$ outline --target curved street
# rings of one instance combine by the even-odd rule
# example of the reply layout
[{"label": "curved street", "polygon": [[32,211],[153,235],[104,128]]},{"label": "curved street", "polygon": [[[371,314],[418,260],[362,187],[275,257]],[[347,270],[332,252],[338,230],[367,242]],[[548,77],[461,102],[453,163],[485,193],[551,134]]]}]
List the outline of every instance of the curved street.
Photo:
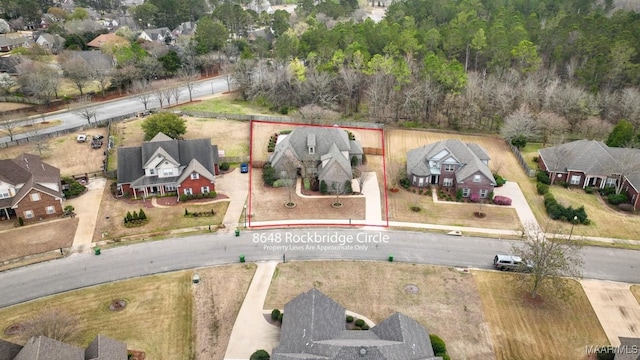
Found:
[{"label": "curved street", "polygon": [[[5,290],[0,293],[0,308],[49,295],[93,285],[129,278],[184,269],[238,262],[240,255],[244,255],[248,262],[272,260],[280,260],[285,253],[287,260],[337,259],[386,261],[389,255],[393,255],[394,261],[487,269],[491,268],[493,255],[510,251],[512,241],[441,234],[388,230],[372,230],[314,228],[255,231],[243,231],[238,238],[232,233],[218,233],[142,243],[105,249],[100,256],[89,254],[75,254],[69,257],[7,271],[0,273],[0,282]],[[640,252],[609,248],[585,247],[583,251],[585,263],[583,273],[584,278],[640,283]],[[336,247],[331,239],[343,240],[352,239],[343,247]],[[329,239],[323,243],[303,244],[308,238],[317,239]],[[386,242],[377,243],[383,237]]]}]

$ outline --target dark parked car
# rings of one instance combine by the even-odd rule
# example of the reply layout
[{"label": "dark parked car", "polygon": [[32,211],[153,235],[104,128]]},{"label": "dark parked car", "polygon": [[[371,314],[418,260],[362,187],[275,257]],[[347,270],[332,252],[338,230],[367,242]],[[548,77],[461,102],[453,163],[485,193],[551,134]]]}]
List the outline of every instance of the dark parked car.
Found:
[{"label": "dark parked car", "polygon": [[240,172],[243,173],[247,173],[249,172],[249,168],[247,163],[242,163],[240,166]]}]

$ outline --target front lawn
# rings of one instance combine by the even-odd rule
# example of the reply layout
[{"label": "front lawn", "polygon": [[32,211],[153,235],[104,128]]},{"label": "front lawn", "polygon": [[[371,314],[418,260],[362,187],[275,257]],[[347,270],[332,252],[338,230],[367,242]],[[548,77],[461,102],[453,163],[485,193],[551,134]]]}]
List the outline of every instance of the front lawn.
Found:
[{"label": "front lawn", "polygon": [[254,102],[245,101],[235,98],[235,95],[224,95],[226,96],[217,97],[199,102],[179,107],[183,110],[199,111],[217,113],[223,113],[247,115],[254,114],[277,115],[265,107],[258,105]]}]

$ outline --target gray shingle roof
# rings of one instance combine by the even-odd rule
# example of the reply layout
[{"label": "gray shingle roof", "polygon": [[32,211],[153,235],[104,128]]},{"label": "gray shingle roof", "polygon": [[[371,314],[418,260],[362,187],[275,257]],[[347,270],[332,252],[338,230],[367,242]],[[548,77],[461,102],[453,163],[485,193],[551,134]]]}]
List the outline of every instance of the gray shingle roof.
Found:
[{"label": "gray shingle roof", "polygon": [[427,330],[420,324],[408,317],[399,313],[394,314],[368,331],[345,330],[345,309],[315,288],[298,296],[285,305],[280,345],[273,350],[271,359],[276,360],[301,359],[321,359],[354,360],[370,359],[383,360],[431,360],[442,359],[434,356]]},{"label": "gray shingle roof", "polygon": [[14,360],[14,359],[23,347],[20,345],[12,343],[2,339],[0,339],[0,360]]},{"label": "gray shingle roof", "polygon": [[2,202],[3,207],[11,206],[14,207],[21,201],[23,197],[33,189],[57,198],[62,198],[60,182],[60,170],[57,168],[43,162],[39,156],[24,153],[13,159],[8,159],[0,160],[0,180],[16,187],[20,185],[22,186],[13,197]]},{"label": "gray shingle roof", "polygon": [[432,174],[429,164],[430,160],[443,151],[448,152],[448,155],[453,157],[461,167],[455,173],[457,183],[462,181],[479,172],[495,184],[495,180],[490,169],[483,161],[488,161],[489,157],[482,147],[476,144],[466,144],[459,140],[455,139],[446,140],[426,145],[422,147],[410,150],[407,154],[407,174],[413,174],[419,176],[427,176]]},{"label": "gray shingle roof", "polygon": [[[640,338],[619,337],[621,345],[620,349],[621,351],[615,355],[614,360],[640,360],[640,354],[637,349],[640,349]],[[633,350],[636,349],[636,351]]]},{"label": "gray shingle roof", "polygon": [[127,360],[127,349],[126,344],[103,335],[98,334],[85,351],[84,358],[87,360]]},{"label": "gray shingle roof", "polygon": [[[199,169],[203,168],[209,173],[204,175],[215,175],[214,166],[218,161],[218,150],[217,145],[212,145],[210,139],[176,140],[170,139],[163,134],[159,137],[158,135],[148,142],[145,142],[139,147],[118,148],[118,168],[117,175],[119,184],[124,184],[136,182],[141,185],[147,182],[149,185],[157,183],[149,177],[145,177],[143,166],[159,152],[168,156],[179,164],[181,169],[187,168],[194,159],[200,164]],[[165,178],[163,179],[158,179],[161,183],[165,183],[170,180]]]},{"label": "gray shingle roof", "polygon": [[15,358],[15,360],[65,360],[84,359],[84,352],[81,348],[39,335],[38,337],[34,337],[29,340]]}]

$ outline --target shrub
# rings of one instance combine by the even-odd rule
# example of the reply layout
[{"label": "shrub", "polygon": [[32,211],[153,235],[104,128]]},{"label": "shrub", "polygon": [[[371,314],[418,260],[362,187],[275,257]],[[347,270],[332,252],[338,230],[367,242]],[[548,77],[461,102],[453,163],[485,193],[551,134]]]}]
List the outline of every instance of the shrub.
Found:
[{"label": "shrub", "polygon": [[511,198],[504,196],[494,196],[493,200],[494,204],[499,205],[511,205],[512,202]]},{"label": "shrub", "polygon": [[139,213],[138,214],[138,219],[142,220],[146,220],[147,218],[146,214],[144,213],[143,209],[140,209]]},{"label": "shrub", "polygon": [[131,222],[133,219],[133,217],[130,211],[128,211],[126,215],[126,222]]},{"label": "shrub", "polygon": [[462,189],[458,189],[456,192],[456,199],[457,201],[461,201],[463,197],[463,191]]},{"label": "shrub", "polygon": [[132,215],[132,220],[135,221],[139,220],[139,216],[137,212],[135,210]]},{"label": "shrub", "polygon": [[506,180],[501,176],[497,174],[493,174],[494,178],[496,182],[496,187],[500,187],[504,185],[506,182]]},{"label": "shrub", "polygon": [[521,149],[525,147],[527,143],[527,140],[525,136],[523,135],[518,135],[511,140],[511,144],[520,150]]},{"label": "shrub", "polygon": [[363,325],[365,325],[365,321],[362,319],[358,319],[356,320],[355,321],[355,325],[361,328],[362,328]]},{"label": "shrub", "polygon": [[270,360],[270,356],[268,352],[264,350],[260,349],[262,350],[258,350],[255,352],[250,356],[250,360]]},{"label": "shrub", "polygon": [[613,194],[608,196],[607,199],[608,202],[613,205],[616,205],[624,203],[628,201],[627,195],[624,193],[620,193],[622,194]]},{"label": "shrub", "polygon": [[276,170],[272,167],[270,163],[266,163],[263,169],[263,175],[262,175],[264,183],[268,185],[268,186],[272,186],[273,184],[276,180]]},{"label": "shrub", "polygon": [[187,208],[185,208],[184,215],[184,216],[188,216],[189,214],[189,212]]},{"label": "shrub", "polygon": [[281,324],[283,320],[284,313],[281,312],[278,318],[278,320]]},{"label": "shrub", "polygon": [[224,162],[220,164],[220,169],[224,171],[228,170],[230,168],[230,164],[228,162]]},{"label": "shrub", "polygon": [[72,206],[70,205],[66,205],[68,206],[65,206],[63,211],[64,211],[65,214],[69,214],[74,213],[72,212],[76,209]]},{"label": "shrub", "polygon": [[537,191],[539,195],[544,195],[548,193],[549,189],[549,185],[546,184],[541,182],[538,182],[536,185]]},{"label": "shrub", "polygon": [[422,209],[418,206],[414,206],[416,205],[410,207],[410,209],[414,212],[420,212],[421,210]]},{"label": "shrub", "polygon": [[24,224],[24,219],[22,217],[18,217],[18,224],[19,226],[23,226]]},{"label": "shrub", "polygon": [[532,158],[533,162],[538,163],[539,159],[539,157],[537,156],[535,156]]},{"label": "shrub", "polygon": [[632,205],[628,203],[622,203],[618,205],[618,207],[621,211],[630,212],[634,212],[634,210],[633,205]]},{"label": "shrub", "polygon": [[352,194],[353,192],[350,180],[346,180],[344,186],[344,193],[347,194]]},{"label": "shrub", "polygon": [[85,186],[77,182],[74,178],[70,177],[66,177],[62,178],[62,183],[68,184],[69,188],[65,190],[63,190],[63,193],[66,199],[70,199],[78,196],[84,192],[86,188]]},{"label": "shrub", "polygon": [[447,352],[445,342],[438,336],[434,334],[429,334],[430,339],[433,351],[436,356],[441,356]]},{"label": "shrub", "polygon": [[606,196],[607,196],[615,194],[616,190],[615,187],[609,186],[607,186],[600,191],[601,195]]},{"label": "shrub", "polygon": [[558,180],[557,185],[565,188],[569,188],[569,184],[570,185],[567,181],[559,181]]},{"label": "shrub", "polygon": [[320,193],[323,194],[327,194],[328,190],[328,186],[324,180],[323,179],[320,183]]},{"label": "shrub", "polygon": [[400,186],[408,190],[411,184],[409,179],[407,178],[403,178],[399,180],[399,182]]},{"label": "shrub", "polygon": [[279,179],[275,181],[274,181],[272,185],[272,186],[276,188],[281,187],[288,187],[292,185],[292,180],[290,179]]},{"label": "shrub", "polygon": [[369,330],[369,326],[367,324],[363,324],[360,328],[362,329],[360,330]]},{"label": "shrub", "polygon": [[354,320],[353,316],[349,315],[347,315],[346,318],[346,322],[348,323],[352,323]]},{"label": "shrub", "polygon": [[181,194],[179,198],[180,202],[186,202],[188,200],[188,196],[185,194]]},{"label": "shrub", "polygon": [[589,194],[593,194],[594,192],[594,191],[593,187],[585,187],[584,192],[585,190],[585,193]]},{"label": "shrub", "polygon": [[303,181],[304,189],[308,191],[308,189],[309,191],[311,187],[310,180],[308,178],[305,178]]},{"label": "shrub", "polygon": [[271,313],[271,318],[273,321],[277,321],[279,318],[281,314],[280,310],[278,309],[273,309]]},{"label": "shrub", "polygon": [[547,173],[543,171],[539,171],[536,173],[536,177],[537,181],[543,183],[547,185],[550,185],[551,183],[550,179]]},{"label": "shrub", "polygon": [[353,155],[355,156],[352,156],[351,161],[351,166],[353,167],[357,166],[359,162],[357,156]]},{"label": "shrub", "polygon": [[479,194],[478,193],[474,193],[470,195],[470,200],[473,202],[479,202],[480,200],[481,199]]}]

